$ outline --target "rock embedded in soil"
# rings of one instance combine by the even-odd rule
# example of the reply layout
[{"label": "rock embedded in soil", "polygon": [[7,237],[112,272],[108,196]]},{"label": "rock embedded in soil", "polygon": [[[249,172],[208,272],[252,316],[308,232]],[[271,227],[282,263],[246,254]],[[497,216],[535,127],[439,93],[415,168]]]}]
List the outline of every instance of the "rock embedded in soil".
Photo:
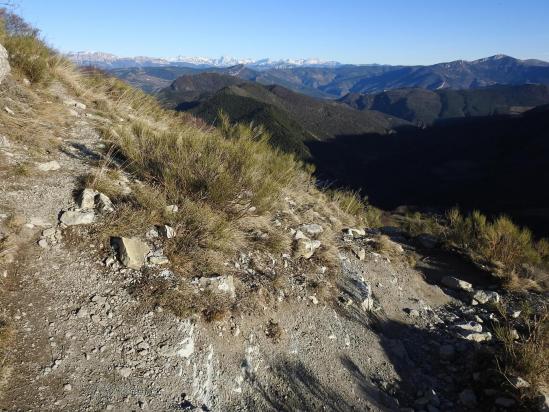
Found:
[{"label": "rock embedded in soil", "polygon": [[468,291],[472,291],[472,284],[471,284],[467,282],[451,276],[446,276],[442,278],[441,283],[445,286],[451,289],[458,290]]},{"label": "rock embedded in soil", "polygon": [[364,260],[366,256],[366,252],[364,248],[353,248],[353,252],[357,258],[361,261],[363,261]]},{"label": "rock embedded in soil", "polygon": [[0,135],[0,148],[7,148],[11,147],[10,141],[9,140],[6,136]]},{"label": "rock embedded in soil", "polygon": [[67,106],[72,107],[74,107],[83,110],[87,109],[86,108],[86,105],[82,103],[72,99],[67,99],[62,102]]},{"label": "rock embedded in soil", "polygon": [[105,213],[113,212],[114,208],[114,207],[112,202],[109,197],[102,193],[98,193],[95,198],[95,202],[99,210]]},{"label": "rock embedded in soil", "polygon": [[320,225],[316,224],[306,224],[299,227],[301,231],[309,236],[313,237],[317,236],[323,232],[323,228]]},{"label": "rock embedded in soil", "polygon": [[146,255],[151,251],[147,244],[136,238],[114,237],[111,239],[111,243],[117,250],[119,261],[125,266],[132,269],[140,269],[144,264]]},{"label": "rock embedded in soil", "polygon": [[88,188],[85,188],[80,195],[79,200],[79,208],[84,209],[93,209],[95,206],[95,198],[98,193],[98,192],[92,189]]},{"label": "rock embedded in soil", "polygon": [[321,242],[317,240],[313,240],[306,238],[300,238],[296,240],[296,245],[294,255],[297,258],[302,257],[308,259],[312,257],[317,249],[321,246]]},{"label": "rock embedded in soil", "polygon": [[95,213],[92,211],[82,211],[79,210],[75,211],[66,211],[62,214],[60,219],[61,223],[63,223],[68,226],[80,225],[84,225],[93,223],[95,219]]},{"label": "rock embedded in soil", "polygon": [[345,234],[350,237],[355,238],[357,238],[364,237],[366,234],[365,230],[360,228],[349,228],[345,229]]},{"label": "rock embedded in soil", "polygon": [[39,163],[37,165],[38,170],[45,172],[50,171],[55,171],[60,169],[61,168],[60,164],[56,161],[49,161],[51,162]]},{"label": "rock embedded in soil", "polygon": [[157,227],[158,234],[163,237],[169,239],[173,238],[177,235],[175,229],[167,225],[162,225]]},{"label": "rock embedded in soil", "polygon": [[214,291],[225,293],[229,295],[233,299],[236,295],[236,291],[234,283],[234,279],[232,275],[226,276],[220,276],[206,277],[202,277],[197,280],[200,287]]},{"label": "rock embedded in soil", "polygon": [[488,291],[478,290],[473,293],[473,294],[472,298],[481,304],[492,303],[497,303],[500,301],[500,297],[498,293],[494,291]]}]

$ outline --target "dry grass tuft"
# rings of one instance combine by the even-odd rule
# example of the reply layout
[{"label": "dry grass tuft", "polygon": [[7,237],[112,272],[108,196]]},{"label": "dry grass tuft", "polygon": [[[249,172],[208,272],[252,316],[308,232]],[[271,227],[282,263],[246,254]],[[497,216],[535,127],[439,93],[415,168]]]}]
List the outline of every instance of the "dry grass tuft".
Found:
[{"label": "dry grass tuft", "polygon": [[341,190],[337,190],[335,191],[329,191],[328,193],[332,201],[334,201],[344,213],[354,216],[358,221],[368,227],[377,227],[381,226],[381,218],[382,214],[381,211],[368,203],[367,198],[362,198],[357,192]]},{"label": "dry grass tuft", "polygon": [[[500,325],[495,326],[495,335],[501,345],[499,350],[496,354],[496,359],[499,370],[512,386],[512,377],[521,377],[529,383],[531,387],[520,389],[522,397],[526,399],[532,399],[538,395],[540,391],[549,389],[549,308],[545,307],[539,313],[535,313],[525,305],[518,320],[513,322],[503,312],[504,322]],[[516,339],[517,329],[520,337]]]}]

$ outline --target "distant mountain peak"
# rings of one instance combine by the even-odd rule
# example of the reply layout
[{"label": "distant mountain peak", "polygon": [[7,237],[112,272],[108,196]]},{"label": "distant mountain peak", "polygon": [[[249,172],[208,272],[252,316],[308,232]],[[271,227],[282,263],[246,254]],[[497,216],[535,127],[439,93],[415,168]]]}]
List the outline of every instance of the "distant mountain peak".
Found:
[{"label": "distant mountain peak", "polygon": [[222,56],[218,58],[212,58],[196,56],[179,56],[160,58],[142,56],[126,57],[122,57],[109,53],[90,51],[69,52],[65,55],[75,63],[82,66],[89,65],[107,69],[152,66],[226,67],[244,65],[254,68],[260,69],[281,68],[304,67],[333,67],[340,66],[341,63],[334,61],[324,61],[316,58],[300,59],[278,59],[278,60],[267,58],[258,59],[242,58],[236,58],[229,56]]}]

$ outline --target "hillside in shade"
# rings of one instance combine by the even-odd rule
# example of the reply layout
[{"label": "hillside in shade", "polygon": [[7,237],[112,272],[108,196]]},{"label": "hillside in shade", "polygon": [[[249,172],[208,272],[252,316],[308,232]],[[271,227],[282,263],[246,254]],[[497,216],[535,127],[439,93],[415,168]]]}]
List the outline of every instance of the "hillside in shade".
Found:
[{"label": "hillside in shade", "polygon": [[432,91],[425,89],[414,88],[390,90],[385,92],[372,94],[349,94],[338,100],[360,110],[375,110],[410,121],[417,124],[430,124],[437,120],[455,118],[520,113],[531,109],[537,106],[549,103],[549,86],[529,84],[530,85],[499,85],[482,88],[457,90],[443,89]]}]

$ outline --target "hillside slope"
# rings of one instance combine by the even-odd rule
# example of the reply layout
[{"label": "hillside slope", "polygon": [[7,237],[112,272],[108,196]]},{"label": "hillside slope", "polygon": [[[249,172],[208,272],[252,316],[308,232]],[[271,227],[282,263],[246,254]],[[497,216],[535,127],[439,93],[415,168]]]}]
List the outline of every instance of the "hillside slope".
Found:
[{"label": "hillside slope", "polygon": [[431,124],[437,120],[476,116],[486,116],[500,114],[508,114],[524,112],[537,106],[549,103],[549,85],[530,85],[509,86],[499,85],[483,88],[463,90],[442,89],[433,91],[415,88],[407,89],[397,89],[375,94],[350,94],[338,100],[360,110],[375,110],[416,123],[425,124]]},{"label": "hillside slope", "polygon": [[539,188],[549,185],[549,171],[546,166],[549,155],[549,141],[546,134],[549,129],[549,111],[545,105],[519,116],[499,116],[458,119],[423,129],[406,129],[390,136],[368,135],[348,136],[327,142],[310,142],[309,146],[314,157],[319,176],[330,181],[336,181],[343,186],[366,190],[372,203],[382,207],[392,208],[405,204],[427,207],[451,207],[457,205],[466,208],[483,210],[493,214],[506,213],[527,224],[543,237],[549,233],[549,193]]},{"label": "hillside slope", "polygon": [[385,133],[393,128],[407,122],[372,111],[359,111],[340,103],[316,99],[291,91],[280,86],[264,86],[251,82],[244,82],[236,77],[211,73],[204,73],[196,75],[186,75],[179,78],[170,87],[159,92],[158,97],[165,106],[192,113],[211,125],[216,122],[221,109],[234,121],[243,122],[253,121],[257,124],[263,124],[273,137],[273,143],[284,150],[296,153],[302,157],[308,157],[308,152],[303,142],[313,139],[320,140],[330,139],[338,135],[362,133]]}]

